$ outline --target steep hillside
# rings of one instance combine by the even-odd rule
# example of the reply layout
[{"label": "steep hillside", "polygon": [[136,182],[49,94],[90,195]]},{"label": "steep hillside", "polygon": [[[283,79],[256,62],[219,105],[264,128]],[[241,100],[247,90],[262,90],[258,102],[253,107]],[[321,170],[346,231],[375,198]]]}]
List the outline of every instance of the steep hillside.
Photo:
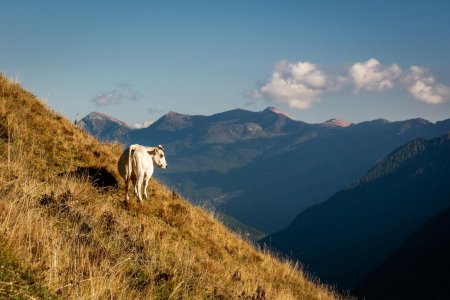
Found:
[{"label": "steep hillside", "polygon": [[[8,274],[15,277],[7,284],[0,282],[0,295],[7,297],[44,297],[45,293],[64,299],[300,299],[328,299],[337,297],[324,287],[310,282],[296,266],[259,251],[220,224],[212,215],[190,204],[152,179],[150,186],[151,199],[140,206],[134,201],[124,202],[124,192],[116,187],[116,163],[121,150],[120,145],[100,143],[35,99],[33,95],[0,75],[0,200],[0,247],[2,270],[8,268]],[[25,276],[20,274],[31,274],[28,280],[13,279]],[[43,290],[34,291],[40,285]]]},{"label": "steep hillside", "polygon": [[51,294],[48,290],[41,286],[40,284],[28,270],[24,270],[9,254],[4,252],[4,246],[0,243],[0,299],[56,299],[56,296]]},{"label": "steep hillside", "polygon": [[239,109],[208,116],[190,116],[171,112],[164,116],[148,128],[131,131],[128,136],[130,142],[147,143],[151,141],[163,141],[173,165],[167,172],[158,175],[165,184],[172,187],[192,201],[197,203],[210,202],[217,210],[233,217],[241,222],[268,233],[281,229],[288,225],[300,211],[310,206],[324,201],[337,191],[364,175],[371,166],[398,147],[416,138],[431,138],[450,131],[450,120],[434,123],[421,119],[392,122],[382,119],[354,124],[341,120],[333,119],[321,124],[309,124],[292,119],[284,113],[272,107],[260,112],[253,112]]},{"label": "steep hillside", "polygon": [[382,261],[387,254],[398,248],[403,241],[428,219],[450,206],[450,133],[437,138],[429,140],[415,140],[398,149],[381,161],[359,181],[348,188],[337,193],[325,202],[301,212],[286,229],[264,238],[262,242],[303,262],[314,273],[327,282],[336,283],[343,288],[354,288]]},{"label": "steep hillside", "polygon": [[356,290],[357,294],[368,299],[444,299],[448,298],[448,288],[450,284],[450,209],[446,210],[430,220],[407,239],[398,250],[388,256],[379,267],[366,278],[362,284]]}]

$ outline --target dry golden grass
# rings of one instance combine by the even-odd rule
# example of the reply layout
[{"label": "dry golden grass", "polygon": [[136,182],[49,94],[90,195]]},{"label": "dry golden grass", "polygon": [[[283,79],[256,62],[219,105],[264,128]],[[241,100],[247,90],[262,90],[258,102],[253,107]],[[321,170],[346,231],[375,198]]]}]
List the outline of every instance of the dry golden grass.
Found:
[{"label": "dry golden grass", "polygon": [[[139,206],[134,199],[125,203],[122,189],[94,187],[87,179],[63,174],[82,166],[104,167],[117,177],[116,163],[121,150],[121,145],[100,143],[48,108],[28,92],[0,75],[0,249],[9,255],[33,275],[34,279],[47,289],[51,295],[66,299],[332,299],[339,296],[322,285],[309,281],[297,266],[262,252],[227,229],[215,219],[212,214],[193,206],[152,179],[149,188],[150,200]],[[0,283],[0,298],[9,291]]]}]

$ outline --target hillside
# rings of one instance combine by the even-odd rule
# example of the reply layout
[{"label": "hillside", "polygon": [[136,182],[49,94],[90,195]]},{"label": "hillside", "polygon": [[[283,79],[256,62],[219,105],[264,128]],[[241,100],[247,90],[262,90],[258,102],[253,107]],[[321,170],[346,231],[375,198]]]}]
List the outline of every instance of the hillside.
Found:
[{"label": "hillside", "polygon": [[170,112],[162,117],[148,128],[130,131],[126,136],[130,143],[144,143],[157,140],[163,142],[174,167],[158,176],[165,184],[172,187],[195,203],[207,202],[221,212],[231,216],[241,222],[267,233],[271,233],[287,226],[299,212],[310,206],[324,201],[336,192],[362,176],[378,161],[400,146],[416,138],[431,138],[450,131],[450,120],[434,123],[421,119],[392,122],[381,119],[354,124],[341,120],[334,119],[318,124],[309,124],[295,120],[279,110],[272,108],[268,108],[262,111],[256,112],[238,109],[207,116],[193,116]]},{"label": "hillside", "polygon": [[2,272],[7,269],[10,282],[0,282],[0,295],[9,298],[31,297],[38,298],[49,296],[65,299],[251,299],[330,299],[338,297],[322,285],[311,283],[302,273],[298,266],[259,251],[220,224],[211,214],[191,205],[154,180],[150,184],[151,199],[140,206],[134,201],[124,202],[124,192],[116,187],[116,163],[122,147],[117,144],[102,144],[41,103],[31,94],[0,75],[0,150],[2,154],[0,166],[0,247],[1,259],[0,278],[4,278]]},{"label": "hillside", "polygon": [[359,295],[368,299],[441,299],[448,298],[448,288],[450,284],[450,209],[447,209],[427,222],[420,228],[407,238],[400,248],[393,253],[389,255],[377,269],[371,273],[355,291]]},{"label": "hillside", "polygon": [[346,189],[340,191],[323,203],[302,211],[287,228],[263,239],[262,242],[303,262],[310,270],[328,283],[337,283],[339,287],[347,289],[356,287],[372,271],[381,263],[385,256],[399,247],[403,241],[427,220],[450,206],[450,133],[430,140],[415,140],[399,148],[377,164],[360,180]]}]

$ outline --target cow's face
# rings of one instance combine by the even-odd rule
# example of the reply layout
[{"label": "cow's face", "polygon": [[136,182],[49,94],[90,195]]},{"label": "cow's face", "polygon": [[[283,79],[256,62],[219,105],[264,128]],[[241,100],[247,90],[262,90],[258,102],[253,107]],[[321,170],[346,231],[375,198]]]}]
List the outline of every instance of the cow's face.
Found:
[{"label": "cow's face", "polygon": [[165,170],[168,166],[165,158],[165,154],[163,149],[162,146],[158,146],[158,147],[154,149],[153,155],[153,159],[156,165],[161,168]]}]

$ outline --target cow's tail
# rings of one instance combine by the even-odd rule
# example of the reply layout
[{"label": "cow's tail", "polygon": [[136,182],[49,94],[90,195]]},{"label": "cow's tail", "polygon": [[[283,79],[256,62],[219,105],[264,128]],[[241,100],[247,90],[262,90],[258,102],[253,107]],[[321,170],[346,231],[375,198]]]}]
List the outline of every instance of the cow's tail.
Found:
[{"label": "cow's tail", "polygon": [[128,152],[127,173],[126,171],[127,180],[130,180],[131,178],[131,167],[132,161],[131,156],[135,149],[135,145],[131,145],[129,148]]}]

